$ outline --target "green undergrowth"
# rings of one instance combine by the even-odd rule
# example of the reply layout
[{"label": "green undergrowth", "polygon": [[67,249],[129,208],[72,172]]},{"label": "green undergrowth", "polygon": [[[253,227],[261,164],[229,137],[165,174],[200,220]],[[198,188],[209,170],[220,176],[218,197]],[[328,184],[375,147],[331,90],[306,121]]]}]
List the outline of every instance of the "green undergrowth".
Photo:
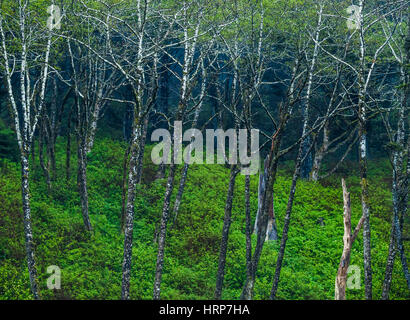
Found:
[{"label": "green undergrowth", "polygon": [[[106,138],[98,140],[88,159],[88,177],[89,207],[93,233],[87,233],[83,226],[76,182],[76,160],[74,155],[71,160],[71,178],[67,181],[65,175],[65,141],[59,140],[57,147],[57,174],[49,193],[36,155],[30,176],[32,218],[39,286],[42,299],[120,299],[123,247],[123,236],[120,231],[122,166],[125,144]],[[319,182],[298,181],[287,246],[277,295],[279,299],[333,299],[335,277],[343,245],[343,205],[340,179],[345,176],[352,199],[352,223],[354,227],[361,216],[360,187],[356,163],[346,163],[335,175]],[[172,213],[168,229],[161,295],[162,299],[211,299],[213,295],[229,174],[229,170],[220,165],[194,165],[189,168],[188,178],[178,218],[174,226]],[[3,158],[0,163],[0,299],[32,299],[26,262],[21,205],[19,164]],[[145,153],[143,182],[138,188],[136,196],[131,294],[131,299],[152,299],[157,247],[154,237],[160,217],[166,179],[154,180],[157,168],[150,160],[150,146]],[[371,208],[373,288],[375,298],[380,298],[387,257],[392,209],[391,192],[391,169],[387,159],[369,162],[369,179]],[[238,299],[245,279],[245,227],[244,176],[238,175],[235,190],[223,295],[223,299]],[[258,268],[254,299],[267,299],[271,289],[279,243],[272,241],[265,244]],[[279,234],[281,234],[291,181],[293,163],[288,162],[281,165],[274,188],[274,202]],[[347,291],[347,299],[360,299],[364,298],[362,239],[361,234],[353,246],[351,263],[361,268],[361,289]],[[391,299],[410,299],[402,271],[400,261],[396,258],[391,291]],[[50,264],[61,268],[61,290],[50,290],[46,288],[47,268]],[[251,177],[251,212],[254,220],[257,208],[257,175]],[[257,243],[253,235],[253,246]]]}]

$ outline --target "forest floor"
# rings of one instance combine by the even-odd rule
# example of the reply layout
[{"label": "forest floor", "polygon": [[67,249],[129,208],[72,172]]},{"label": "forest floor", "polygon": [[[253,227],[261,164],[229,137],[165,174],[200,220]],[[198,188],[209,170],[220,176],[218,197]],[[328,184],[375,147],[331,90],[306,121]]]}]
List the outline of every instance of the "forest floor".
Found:
[{"label": "forest floor", "polygon": [[[34,239],[40,292],[43,299],[119,299],[121,292],[121,276],[123,249],[123,236],[120,231],[122,167],[125,144],[105,138],[98,140],[88,159],[88,175],[89,207],[93,232],[88,234],[83,227],[80,203],[76,185],[76,152],[72,149],[71,178],[67,181],[65,177],[65,142],[61,139],[57,145],[57,175],[49,194],[38,160],[38,152],[31,173],[31,201]],[[343,208],[341,178],[345,177],[352,200],[352,225],[355,226],[361,215],[359,177],[356,163],[346,162],[333,177],[316,182],[299,181],[297,188],[288,241],[277,295],[278,299],[333,299],[335,278],[343,246]],[[211,299],[214,291],[220,242],[229,174],[229,170],[220,165],[194,165],[189,168],[188,178],[177,222],[173,229],[168,228],[161,295],[162,299]],[[0,299],[31,299],[28,274],[25,258],[25,249],[21,209],[20,172],[18,163],[2,160],[0,164]],[[157,168],[150,161],[150,147],[147,147],[144,163],[143,184],[139,187],[136,200],[131,293],[131,299],[152,299],[157,247],[154,238],[156,226],[160,220],[165,179],[153,181]],[[369,175],[371,210],[371,237],[374,298],[380,299],[389,242],[392,208],[391,191],[391,168],[387,159],[369,162]],[[238,299],[245,279],[245,222],[244,177],[239,175],[237,179],[227,257],[223,299]],[[270,293],[279,242],[272,241],[265,244],[257,273],[254,299],[267,299]],[[281,166],[274,190],[274,204],[279,234],[281,234],[292,174],[292,163],[285,162]],[[361,234],[353,246],[351,263],[361,269],[361,288],[347,290],[347,299],[360,299],[364,298],[362,239]],[[391,294],[391,299],[410,299],[399,259],[395,261]],[[47,269],[51,264],[61,268],[61,290],[47,290]],[[251,213],[254,220],[257,208],[257,191],[258,175],[251,176]],[[403,231],[408,238],[408,228]]]}]

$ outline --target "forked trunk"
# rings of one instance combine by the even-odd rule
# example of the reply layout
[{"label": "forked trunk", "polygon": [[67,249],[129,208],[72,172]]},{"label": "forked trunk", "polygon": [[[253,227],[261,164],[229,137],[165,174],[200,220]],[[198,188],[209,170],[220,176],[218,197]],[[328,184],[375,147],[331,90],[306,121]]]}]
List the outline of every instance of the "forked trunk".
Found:
[{"label": "forked trunk", "polygon": [[346,291],[347,275],[350,263],[351,251],[352,246],[358,234],[363,223],[363,216],[360,220],[353,234],[351,228],[351,215],[350,194],[347,190],[346,185],[344,179],[342,179],[343,198],[344,206],[344,232],[343,241],[344,245],[342,254],[335,282],[335,300],[346,300]]}]

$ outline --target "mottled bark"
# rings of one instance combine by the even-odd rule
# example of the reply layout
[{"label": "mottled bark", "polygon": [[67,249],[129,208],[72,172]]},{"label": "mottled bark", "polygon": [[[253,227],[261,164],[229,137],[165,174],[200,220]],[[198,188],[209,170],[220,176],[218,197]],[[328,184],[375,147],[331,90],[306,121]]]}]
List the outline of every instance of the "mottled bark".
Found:
[{"label": "mottled bark", "polygon": [[289,115],[283,115],[278,130],[272,138],[272,144],[268,160],[268,170],[269,174],[266,183],[266,187],[264,191],[261,214],[258,220],[258,226],[257,241],[248,274],[247,275],[240,299],[245,300],[251,300],[253,295],[253,291],[258,264],[266,237],[266,233],[269,215],[269,208],[273,199],[273,188],[276,177],[278,162],[279,158],[278,157],[282,135],[282,131],[287,121]]},{"label": "mottled bark", "polygon": [[[27,3],[19,2],[16,12],[16,17],[19,22],[19,28],[14,29],[15,33],[5,32],[3,28],[3,23],[4,19],[8,19],[0,9],[0,35],[1,41],[2,67],[4,73],[9,100],[12,108],[13,113],[14,127],[20,152],[21,166],[21,182],[22,196],[23,218],[28,268],[31,286],[31,290],[35,299],[39,298],[36,280],[36,275],[30,205],[29,174],[29,166],[30,144],[33,140],[36,131],[39,118],[42,113],[44,102],[52,40],[49,32],[43,39],[40,35],[35,42],[43,49],[32,51],[31,48],[30,34],[41,34],[44,30],[35,28],[32,24],[27,24],[27,18],[29,14],[29,9]],[[12,78],[17,71],[20,84],[19,95],[16,97],[12,84]],[[13,54],[9,54],[8,50],[10,47],[9,41],[12,40],[12,47],[17,42],[19,43],[18,48],[13,48]],[[38,72],[34,72],[34,69],[30,69],[33,61],[40,67]],[[41,40],[46,41],[47,45],[45,47]],[[31,87],[32,82],[37,84]]]},{"label": "mottled bark", "polygon": [[88,191],[87,184],[87,161],[86,130],[87,125],[84,111],[81,105],[79,96],[76,96],[77,112],[76,134],[77,140],[77,183],[78,191],[80,196],[81,210],[84,226],[87,231],[92,231],[91,223],[89,217]]},{"label": "mottled bark", "polygon": [[268,174],[266,181],[266,186],[263,193],[263,199],[257,226],[257,240],[254,253],[250,264],[240,298],[243,300],[250,300],[252,299],[255,280],[258,265],[266,237],[266,232],[268,225],[269,213],[269,209],[272,204],[273,198],[273,189],[276,178],[277,171],[280,154],[280,148],[284,130],[290,117],[293,106],[300,94],[300,90],[295,96],[295,81],[299,66],[300,61],[297,57],[295,60],[295,65],[293,68],[291,82],[287,94],[287,101],[279,104],[279,122],[277,123],[276,130],[271,139],[271,147],[267,157],[268,161],[266,166]]},{"label": "mottled bark", "polygon": [[230,224],[231,226],[231,221],[232,207],[236,177],[239,171],[237,167],[234,164],[231,168],[230,173],[229,183],[226,201],[225,206],[225,211],[221,242],[218,264],[218,269],[216,279],[216,286],[214,294],[214,298],[217,300],[221,300],[225,270],[226,256],[228,243]]},{"label": "mottled bark", "polygon": [[313,166],[311,176],[311,180],[314,181],[318,181],[320,168],[323,160],[324,156],[328,150],[329,146],[329,136],[328,123],[326,123],[323,129],[323,142],[321,147],[315,152],[315,156],[313,162]]},{"label": "mottled bark", "polygon": [[384,300],[388,300],[391,286],[392,276],[394,265],[395,257],[397,252],[396,245],[395,232],[395,228],[394,217],[392,217],[392,221],[389,246],[388,255],[386,266],[384,281],[383,280],[382,294],[381,299]]},{"label": "mottled bark", "polygon": [[308,153],[309,146],[311,143],[312,138],[309,134],[303,141],[303,153],[305,160],[302,162],[301,167],[301,178],[304,180],[308,180],[310,176],[310,172],[312,171],[313,167],[313,158],[312,153],[310,150]]},{"label": "mottled bark", "polygon": [[175,164],[171,164],[168,176],[164,200],[161,220],[158,239],[158,252],[157,257],[155,279],[154,283],[153,298],[155,300],[160,300],[160,293],[162,274],[164,259],[164,254],[166,235],[167,224],[168,220],[171,197],[173,189],[175,176],[176,166]]},{"label": "mottled bark", "polygon": [[364,218],[363,233],[363,249],[364,269],[365,297],[368,301],[372,299],[372,279],[371,256],[371,246],[370,242],[371,236],[369,198],[369,190],[367,176],[367,125],[366,102],[367,86],[374,67],[374,62],[368,74],[367,81],[365,79],[365,52],[366,48],[363,24],[364,15],[363,11],[364,7],[364,0],[359,0],[359,17],[360,59],[360,64],[358,77],[359,93],[357,110],[359,123],[359,161],[361,184],[361,195],[362,213]]},{"label": "mottled bark", "polygon": [[137,183],[141,183],[143,166],[143,160],[145,148],[148,125],[149,118],[150,117],[146,116],[143,122],[143,127],[140,141],[140,145],[138,149],[137,169],[136,177],[137,181]]},{"label": "mottled bark", "polygon": [[312,170],[312,154],[309,147],[311,143],[311,139],[310,135],[306,135],[309,120],[310,104],[311,97],[314,77],[314,72],[316,68],[316,63],[319,53],[319,48],[320,32],[322,28],[322,21],[323,5],[321,2],[319,6],[318,16],[318,20],[315,32],[314,46],[310,63],[309,68],[307,86],[306,90],[306,94],[303,100],[302,112],[303,114],[303,136],[305,136],[302,142],[302,153],[303,160],[301,164],[301,179],[308,179],[309,175]]},{"label": "mottled bark", "polygon": [[[183,167],[180,180],[179,186],[174,205],[173,212],[174,216],[173,227],[177,220],[179,210],[181,202],[188,173],[189,163],[186,162]],[[191,128],[195,129],[197,124],[200,112],[202,108],[203,100],[205,96],[205,92],[207,84],[206,83],[206,73],[204,65],[202,59],[201,63],[202,71],[202,78],[201,91],[199,97],[199,102],[196,108]],[[190,160],[192,150],[190,143],[188,153]],[[193,141],[195,137],[191,137],[191,144]]]},{"label": "mottled bark", "polygon": [[[254,234],[258,234],[258,222],[262,208],[263,198],[266,186],[266,180],[268,176],[268,169],[267,164],[268,158],[266,158],[264,162],[264,169],[262,173],[261,171],[259,175],[258,194],[258,209],[255,220],[254,229]],[[269,215],[268,226],[266,232],[266,236],[265,241],[273,240],[277,240],[278,238],[276,220],[274,210],[274,202],[272,198],[272,202],[269,208]]]},{"label": "mottled bark", "polygon": [[78,167],[77,178],[78,188],[80,196],[82,214],[84,225],[87,231],[91,231],[92,229],[90,220],[89,216],[88,197],[87,180],[87,176],[86,172],[87,168],[87,159],[84,141],[81,141],[81,137],[79,142],[78,140],[77,155],[77,161]]},{"label": "mottled bark", "polygon": [[[180,82],[180,93],[178,106],[175,117],[175,121],[183,123],[187,106],[195,84],[196,77],[195,73],[191,75],[193,68],[197,42],[200,28],[202,21],[202,11],[197,12],[201,17],[198,17],[195,28],[194,29],[193,36],[189,36],[188,30],[193,26],[188,26],[187,14],[188,6],[184,1],[182,11],[183,18],[184,50],[184,57],[182,67],[182,76],[179,78]],[[153,300],[159,300],[160,296],[162,273],[164,261],[164,254],[167,226],[170,208],[170,199],[173,192],[176,168],[175,158],[174,158],[169,170],[166,189],[164,196],[164,200],[162,212],[158,240],[158,250],[157,257],[155,278],[154,282],[153,295]],[[181,132],[177,132],[175,127],[173,131],[174,142],[181,135],[182,137],[182,128],[180,128]],[[174,150],[174,155],[179,154],[183,150],[179,150],[181,146],[175,143],[173,144]],[[202,64],[203,56],[199,62]]]},{"label": "mottled bark", "polygon": [[[403,170],[404,152],[403,148],[400,150],[394,150],[392,157],[393,174],[392,179],[392,192],[393,206],[392,223],[388,255],[386,266],[385,276],[383,284],[382,295],[382,300],[387,300],[389,297],[395,258],[398,249],[397,244],[401,242],[401,239],[397,239],[397,235],[401,236],[401,229],[398,234],[396,231],[396,227],[402,228],[399,222],[400,210],[402,206],[400,202],[400,189],[403,179]],[[405,103],[403,98],[397,128],[396,141],[397,147],[404,145],[405,125],[405,118],[406,114],[405,109]],[[402,83],[406,82],[405,81],[403,76]],[[403,68],[402,73],[403,75]]]},{"label": "mottled bark", "polygon": [[21,175],[22,173],[21,179],[22,195],[23,213],[24,229],[26,248],[27,261],[30,280],[31,290],[35,299],[39,299],[37,284],[37,274],[34,256],[34,249],[32,229],[31,220],[30,197],[29,182],[29,164],[28,153],[29,155],[28,147],[24,145],[24,151],[21,155],[21,169],[22,167]]},{"label": "mottled bark", "polygon": [[365,112],[363,109],[365,105],[361,104],[360,105],[359,113],[361,114],[360,118],[359,137],[359,160],[361,184],[361,198],[362,212],[364,217],[363,236],[363,243],[364,245],[363,250],[364,264],[365,286],[365,296],[367,300],[372,300],[372,279],[371,256],[371,250],[370,237],[371,239],[370,222],[369,195],[369,190],[367,176],[367,156],[366,145],[367,141],[365,125],[366,126]]},{"label": "mottled bark", "polygon": [[246,174],[245,179],[245,214],[246,220],[245,224],[246,246],[246,267],[247,277],[251,277],[252,273],[252,244],[251,237],[252,233],[251,226],[251,222],[250,199],[250,176]]},{"label": "mottled bark", "polygon": [[172,226],[175,226],[178,216],[179,210],[181,203],[185,185],[188,173],[189,165],[188,163],[185,163],[182,171],[178,190],[175,201],[174,206],[173,212],[174,214],[174,218]]},{"label": "mottled bark", "polygon": [[126,210],[127,188],[127,173],[129,158],[131,147],[131,145],[128,145],[124,153],[123,162],[123,167],[122,184],[121,182],[122,188],[122,207],[120,219],[121,221],[121,232],[124,232],[126,217]]},{"label": "mottled bark", "polygon": [[[136,35],[136,39],[135,53],[136,61],[132,68],[128,70],[128,63],[121,65],[117,64],[116,68],[128,81],[132,90],[134,107],[133,112],[133,118],[132,137],[130,143],[130,157],[128,171],[128,186],[124,236],[124,251],[122,269],[122,285],[121,298],[125,300],[130,298],[130,284],[132,257],[133,228],[134,220],[134,210],[137,186],[140,179],[138,171],[139,164],[139,155],[144,153],[141,149],[142,144],[145,118],[149,116],[150,110],[155,102],[157,86],[157,63],[158,57],[156,52],[154,52],[153,59],[152,74],[154,86],[148,93],[148,100],[144,99],[144,90],[148,87],[145,82],[145,68],[149,67],[145,60],[146,56],[145,33],[146,22],[151,13],[150,2],[142,3],[138,1],[136,4],[136,17],[135,15],[136,26],[128,25],[127,23],[127,28],[131,28],[133,35]],[[112,51],[111,39],[109,45]],[[108,38],[111,34],[107,32]],[[141,161],[140,170],[142,166],[142,159]]]},{"label": "mottled bark", "polygon": [[293,203],[296,190],[297,181],[300,175],[303,147],[301,142],[299,148],[298,155],[296,160],[294,172],[287,205],[282,234],[276,265],[273,283],[270,296],[270,299],[275,299],[279,282],[281,269],[282,267],[284,255],[288,237],[288,233],[290,224],[291,215],[293,207]]},{"label": "mottled bark", "polygon": [[136,194],[137,178],[137,164],[139,140],[141,127],[137,121],[134,127],[133,137],[131,143],[129,166],[128,173],[128,192],[126,210],[124,237],[124,249],[122,269],[122,290],[121,297],[124,301],[129,299],[130,281],[131,266],[132,260],[132,247],[134,216],[134,207]]}]

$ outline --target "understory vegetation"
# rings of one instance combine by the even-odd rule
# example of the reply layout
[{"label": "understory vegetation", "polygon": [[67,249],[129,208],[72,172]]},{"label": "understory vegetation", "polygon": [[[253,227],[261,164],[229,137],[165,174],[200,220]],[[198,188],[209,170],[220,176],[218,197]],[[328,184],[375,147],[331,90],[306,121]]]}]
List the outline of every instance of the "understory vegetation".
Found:
[{"label": "understory vegetation", "polygon": [[[120,231],[122,163],[126,143],[106,138],[98,139],[94,148],[88,157],[89,211],[94,230],[90,233],[84,231],[74,169],[67,183],[65,175],[65,140],[61,138],[56,145],[57,177],[49,193],[36,155],[30,174],[33,229],[40,296],[44,299],[119,299],[121,292],[122,261],[124,237]],[[360,184],[357,174],[357,161],[344,163],[334,176],[315,182],[299,180],[294,203],[288,241],[277,299],[333,299],[335,278],[343,246],[343,201],[340,180],[345,177],[352,199],[352,225],[356,224],[361,215]],[[223,165],[192,165],[177,221],[173,228],[171,215],[165,255],[162,289],[162,299],[212,299],[218,265],[218,257],[229,173]],[[32,299],[26,259],[21,200],[19,163],[2,158],[0,171],[0,299]],[[145,153],[143,181],[138,187],[135,214],[130,298],[135,299],[151,299],[157,249],[155,236],[160,217],[166,179],[153,180],[157,169],[150,159],[151,146],[147,146]],[[375,299],[381,295],[389,242],[392,210],[390,164],[387,160],[374,160],[369,162],[372,241],[373,285]],[[235,189],[223,295],[223,299],[238,299],[246,276],[244,176],[239,175]],[[264,247],[257,273],[254,299],[268,299],[280,241],[268,241]],[[274,189],[274,207],[279,234],[281,234],[291,180],[293,163],[282,162]],[[359,266],[361,271],[361,290],[347,290],[347,299],[362,299],[364,295],[362,233],[353,245],[351,264]],[[400,260],[396,259],[392,280],[391,299],[410,299],[401,267]],[[49,290],[46,285],[47,269],[51,264],[61,268],[61,290]],[[254,221],[258,203],[257,196],[258,175],[251,176],[251,214]],[[410,233],[405,222],[404,237]],[[76,158],[72,156],[72,168],[75,168]],[[256,243],[255,234],[251,240]]]}]

